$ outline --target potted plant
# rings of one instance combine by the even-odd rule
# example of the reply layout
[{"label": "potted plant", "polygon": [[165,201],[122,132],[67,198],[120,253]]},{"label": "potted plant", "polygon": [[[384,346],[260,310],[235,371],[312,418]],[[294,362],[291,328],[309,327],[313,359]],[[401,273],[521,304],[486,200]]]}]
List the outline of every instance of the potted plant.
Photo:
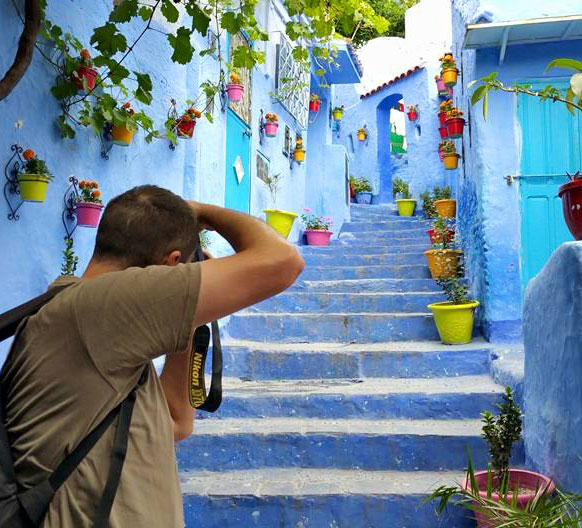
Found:
[{"label": "potted plant", "polygon": [[306,152],[303,145],[303,141],[301,137],[297,137],[296,142],[295,148],[293,152],[294,160],[299,163],[303,163],[305,159]]},{"label": "potted plant", "polygon": [[447,114],[446,126],[449,138],[454,139],[458,139],[462,137],[465,123],[463,116],[463,112],[458,109],[453,107]]},{"label": "potted plant", "polygon": [[510,387],[506,387],[502,403],[496,405],[500,413],[495,416],[488,412],[482,413],[482,436],[487,442],[491,461],[487,470],[475,472],[470,454],[466,480],[460,485],[438,487],[425,502],[440,499],[437,513],[441,513],[452,499],[454,503],[472,510],[480,528],[511,527],[577,527],[582,516],[581,497],[575,494],[555,493],[555,485],[549,477],[532,471],[510,468],[511,455],[513,444],[520,439],[522,430],[522,412],[514,400],[513,392]]},{"label": "potted plant", "polygon": [[278,232],[282,237],[287,238],[293,226],[294,222],[298,215],[294,213],[280,210],[276,208],[276,198],[282,178],[280,172],[272,176],[270,174],[265,177],[263,181],[267,185],[271,197],[272,209],[265,209],[264,212],[266,215],[266,223]]},{"label": "potted plant", "polygon": [[407,107],[408,113],[407,111],[408,119],[411,121],[415,121],[417,120],[419,115],[418,106],[416,105],[408,105]]},{"label": "potted plant", "polygon": [[319,96],[317,94],[313,93],[310,95],[309,110],[309,111],[314,113],[318,113],[321,104],[321,100]]},{"label": "potted plant", "polygon": [[312,246],[329,246],[331,235],[333,234],[330,228],[333,223],[332,219],[328,217],[322,217],[315,215],[309,215],[311,209],[305,208],[303,213],[301,216],[302,220],[305,225],[305,230],[304,232],[306,237],[307,245]]},{"label": "potted plant", "polygon": [[342,106],[335,107],[333,108],[332,113],[333,119],[336,121],[341,121],[343,116],[344,109],[344,105],[340,105]]},{"label": "potted plant", "polygon": [[559,196],[562,200],[564,218],[571,233],[576,240],[582,240],[582,176],[579,170],[573,175],[567,174],[570,181],[559,188]]},{"label": "potted plant", "polygon": [[242,99],[244,91],[244,87],[241,83],[240,76],[235,72],[231,72],[229,76],[230,82],[227,84],[226,89],[228,96],[230,102],[240,102]]},{"label": "potted plant", "polygon": [[454,227],[446,223],[445,219],[437,219],[433,224],[433,234],[436,243],[428,250],[424,252],[430,271],[432,278],[436,279],[456,277],[460,274],[462,251],[454,249],[454,239],[451,239],[450,232]]},{"label": "potted plant", "polygon": [[440,103],[438,116],[439,120],[439,124],[443,127],[446,125],[447,115],[453,108],[453,101],[451,100],[447,100]]},{"label": "potted plant", "polygon": [[[427,230],[427,234],[429,235],[430,241],[432,245],[438,245],[442,243],[443,236],[447,238],[446,239],[447,245],[451,245],[454,242],[455,232],[454,226],[447,225],[446,221],[442,217],[435,220],[432,229]],[[435,211],[436,214],[436,208]]]},{"label": "potted plant", "polygon": [[113,121],[110,127],[110,137],[112,142],[116,145],[126,147],[131,144],[137,125],[132,119],[135,113],[129,102],[124,103],[120,109],[113,113]]},{"label": "potted plant", "polygon": [[101,194],[98,183],[93,181],[81,181],[79,184],[80,195],[76,198],[75,209],[78,226],[89,227],[94,228],[98,226],[101,213],[103,206],[101,199]]},{"label": "potted plant", "polygon": [[73,79],[77,86],[78,91],[83,92],[89,92],[94,89],[96,80],[98,74],[97,70],[93,68],[93,62],[90,53],[87,49],[82,49],[80,53],[80,58],[78,66],[72,75]]},{"label": "potted plant", "polygon": [[422,203],[422,209],[425,217],[431,219],[429,218],[434,218],[437,216],[436,209],[434,205],[434,199],[432,194],[430,190],[426,190],[420,194],[420,199]]},{"label": "potted plant", "polygon": [[451,88],[447,87],[444,82],[440,76],[441,75],[435,75],[435,79],[437,87],[438,95],[441,97],[449,97],[452,95],[451,90]]},{"label": "potted plant", "polygon": [[396,199],[396,203],[398,208],[399,216],[405,216],[409,217],[414,215],[416,204],[416,200],[413,199],[407,182],[398,177],[393,179],[393,198],[401,197],[400,199]]},{"label": "potted plant", "polygon": [[356,201],[359,204],[364,204],[369,205],[372,200],[372,187],[369,181],[365,178],[357,178],[354,183],[354,189]]},{"label": "potted plant", "polygon": [[265,116],[265,135],[268,137],[276,137],[279,124],[278,123],[278,117],[276,113],[266,113]]},{"label": "potted plant", "polygon": [[189,107],[175,122],[174,125],[176,128],[176,133],[178,138],[187,139],[192,139],[197,119],[201,117],[202,113],[193,107]]},{"label": "potted plant", "polygon": [[456,214],[456,200],[451,199],[451,188],[448,186],[446,186],[441,189],[439,194],[435,196],[435,200],[434,204],[438,214],[442,218],[455,218]]},{"label": "potted plant", "polygon": [[357,179],[352,175],[350,175],[348,179],[349,190],[350,196],[350,200],[355,200],[356,195],[355,188]]},{"label": "potted plant", "polygon": [[34,151],[29,148],[23,152],[23,157],[25,161],[23,165],[22,170],[18,175],[18,179],[20,190],[20,195],[23,201],[34,202],[43,202],[45,201],[48,184],[53,178],[44,161],[36,157]]},{"label": "potted plant", "polygon": [[366,126],[362,128],[359,128],[357,132],[357,139],[362,142],[366,140],[368,135]]},{"label": "potted plant", "polygon": [[460,155],[456,153],[456,148],[453,142],[449,141],[446,141],[441,144],[441,149],[443,156],[443,160],[444,166],[446,170],[454,170],[458,168],[458,162]]},{"label": "potted plant", "polygon": [[449,52],[439,59],[441,63],[441,77],[444,83],[448,87],[454,87],[457,83],[458,71],[457,66],[452,53]]}]

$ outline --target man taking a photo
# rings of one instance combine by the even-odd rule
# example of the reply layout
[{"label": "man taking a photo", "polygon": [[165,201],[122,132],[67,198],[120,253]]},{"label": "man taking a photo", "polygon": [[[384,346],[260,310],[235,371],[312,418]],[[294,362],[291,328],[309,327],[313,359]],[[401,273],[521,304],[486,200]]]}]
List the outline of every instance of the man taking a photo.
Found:
[{"label": "man taking a photo", "polygon": [[[154,186],[140,186],[120,195],[107,205],[98,230],[94,254],[82,278],[62,277],[52,285],[71,284],[27,321],[16,337],[8,363],[3,367],[2,380],[5,393],[5,418],[18,482],[25,490],[45,479],[95,426],[129,394],[147,368],[147,380],[137,391],[125,462],[109,520],[111,528],[184,528],[183,510],[173,444],[192,433],[194,414],[188,399],[188,366],[194,329],[272,296],[291,286],[305,265],[295,248],[264,223],[252,217],[210,205],[186,201],[168,191]],[[109,471],[115,428],[111,426],[54,496],[43,524],[44,528],[91,528]],[[201,228],[214,229],[230,243],[236,252],[233,256],[192,263]],[[166,354],[166,362],[161,376],[157,376],[151,360]]]}]

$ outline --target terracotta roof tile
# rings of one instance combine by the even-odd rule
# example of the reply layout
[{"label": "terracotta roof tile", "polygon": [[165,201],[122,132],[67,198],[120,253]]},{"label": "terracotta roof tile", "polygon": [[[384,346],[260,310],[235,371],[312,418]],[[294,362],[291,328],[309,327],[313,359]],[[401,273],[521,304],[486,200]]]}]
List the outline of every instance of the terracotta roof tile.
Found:
[{"label": "terracotta roof tile", "polygon": [[410,69],[406,72],[399,75],[391,80],[364,94],[360,96],[360,99],[363,99],[367,97],[371,96],[384,89],[399,81],[404,79],[423,68],[423,65],[418,65]]}]

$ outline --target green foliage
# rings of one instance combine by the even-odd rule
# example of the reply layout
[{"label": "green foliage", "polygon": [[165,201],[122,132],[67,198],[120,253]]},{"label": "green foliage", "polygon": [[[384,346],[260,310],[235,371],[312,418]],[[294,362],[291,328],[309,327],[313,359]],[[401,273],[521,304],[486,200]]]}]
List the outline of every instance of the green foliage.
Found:
[{"label": "green foliage", "polygon": [[450,249],[454,246],[454,240],[449,233],[454,230],[454,226],[452,223],[448,223],[447,220],[441,217],[437,217],[433,223],[433,228],[435,236],[438,241],[438,244],[434,244],[433,247],[435,249],[439,249],[443,250]]},{"label": "green foliage", "polygon": [[422,208],[426,218],[436,218],[437,214],[436,208],[434,204],[434,199],[432,193],[428,190],[420,193],[420,199],[422,203]]},{"label": "green foliage", "polygon": [[46,177],[50,181],[52,181],[53,177],[44,161],[35,157],[24,163],[24,168],[23,173],[30,174],[34,174]]},{"label": "green foliage", "polygon": [[409,187],[409,184],[400,178],[398,177],[393,179],[393,197],[396,198],[399,196],[403,199],[411,199],[412,197]]},{"label": "green foliage", "polygon": [[482,101],[482,110],[484,119],[487,121],[489,96],[490,92],[504,92],[518,94],[523,94],[534,97],[538,97],[542,101],[560,102],[565,104],[570,113],[575,114],[576,110],[582,111],[582,92],[575,92],[573,88],[576,84],[575,79],[578,75],[582,73],[582,62],[572,59],[557,59],[548,64],[546,71],[557,68],[570,70],[575,72],[571,80],[571,87],[565,91],[559,89],[549,84],[540,90],[533,90],[530,85],[524,84],[520,84],[512,86],[507,86],[498,79],[498,73],[494,72],[482,78],[469,83],[468,88],[477,86],[472,95],[471,100],[472,106]]},{"label": "green foliage", "polygon": [[509,466],[511,458],[512,445],[521,438],[522,424],[522,414],[521,410],[514,400],[513,393],[510,387],[507,387],[501,404],[496,404],[499,411],[499,415],[495,416],[488,412],[482,413],[482,420],[483,424],[482,435],[488,444],[491,461],[497,477],[500,481],[505,478],[509,470]]},{"label": "green foliage", "polygon": [[209,249],[211,245],[210,235],[208,231],[206,230],[202,230],[199,235],[201,249]]},{"label": "green foliage", "polygon": [[305,230],[329,230],[333,223],[332,219],[328,217],[322,217],[317,215],[311,214],[307,214],[311,211],[308,209],[304,209],[304,213],[301,214],[301,218],[305,226]]},{"label": "green foliage", "polygon": [[66,247],[63,251],[63,262],[61,268],[61,274],[64,276],[73,276],[77,270],[79,258],[75,255],[73,247],[73,239],[66,237],[65,240]]},{"label": "green foliage", "polygon": [[468,296],[468,287],[462,283],[460,277],[450,277],[448,278],[442,278],[436,279],[437,284],[440,286],[448,302],[459,305],[471,302]]},{"label": "green foliage", "polygon": [[352,186],[356,194],[359,193],[368,193],[372,192],[372,187],[369,181],[365,178],[358,178],[353,180],[353,182]]}]

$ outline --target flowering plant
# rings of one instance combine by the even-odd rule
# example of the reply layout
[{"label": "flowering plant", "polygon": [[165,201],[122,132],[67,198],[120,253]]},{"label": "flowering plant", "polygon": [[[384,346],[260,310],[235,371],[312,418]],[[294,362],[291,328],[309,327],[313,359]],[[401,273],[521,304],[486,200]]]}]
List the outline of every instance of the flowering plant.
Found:
[{"label": "flowering plant", "polygon": [[240,84],[241,79],[237,72],[232,72],[229,76],[230,80],[230,83],[235,84]]},{"label": "flowering plant", "polygon": [[452,100],[448,100],[441,103],[440,104],[440,111],[443,112],[448,112],[453,109],[453,102]]},{"label": "flowering plant", "polygon": [[439,142],[439,147],[442,152],[446,154],[456,153],[456,149],[455,144],[451,141],[445,141],[440,143]]},{"label": "flowering plant", "polygon": [[35,153],[32,149],[28,148],[23,153],[23,157],[25,161],[23,173],[28,174],[34,174],[42,176],[49,180],[49,181],[53,179],[53,176],[48,169],[45,162],[41,159],[37,158]]},{"label": "flowering plant", "polygon": [[321,100],[319,96],[317,94],[313,93],[310,96],[310,101],[316,102]]},{"label": "flowering plant", "polygon": [[296,142],[295,150],[303,150],[303,141],[301,137],[297,137]]},{"label": "flowering plant", "polygon": [[273,123],[277,123],[278,122],[278,118],[276,113],[268,113],[266,114],[265,115],[265,119],[269,122]]},{"label": "flowering plant", "polygon": [[305,225],[306,230],[323,230],[328,231],[333,224],[333,220],[329,217],[322,217],[312,214],[310,216],[310,209],[306,207],[301,215],[302,220]]},{"label": "flowering plant", "polygon": [[407,105],[407,108],[408,112],[418,113],[418,106],[416,105]]},{"label": "flowering plant", "polygon": [[332,108],[334,109],[331,111],[334,112],[338,112],[343,113],[345,108],[345,106],[343,105]]},{"label": "flowering plant", "polygon": [[359,128],[357,133],[359,134],[363,134],[367,136],[367,129],[363,127],[361,128]]},{"label": "flowering plant", "polygon": [[183,121],[187,122],[192,121],[194,121],[202,116],[202,113],[194,108],[195,107],[189,107],[179,120],[179,122]]},{"label": "flowering plant", "polygon": [[455,118],[459,118],[463,116],[465,114],[457,108],[456,107],[452,107],[447,113],[447,118],[450,119]]},{"label": "flowering plant", "polygon": [[83,48],[80,53],[81,65],[90,68],[94,67],[93,66],[93,61],[92,61],[90,52],[87,49]]},{"label": "flowering plant", "polygon": [[354,191],[356,194],[359,193],[367,193],[372,192],[372,187],[369,181],[365,178],[358,178],[354,180],[353,185]]},{"label": "flowering plant", "polygon": [[102,204],[101,198],[101,194],[98,183],[93,181],[86,181],[82,180],[79,184],[80,195],[75,202],[79,203],[86,202]]},{"label": "flowering plant", "polygon": [[441,62],[441,68],[442,70],[449,69],[456,69],[457,66],[452,53],[449,52],[444,54],[445,55],[438,60]]}]

